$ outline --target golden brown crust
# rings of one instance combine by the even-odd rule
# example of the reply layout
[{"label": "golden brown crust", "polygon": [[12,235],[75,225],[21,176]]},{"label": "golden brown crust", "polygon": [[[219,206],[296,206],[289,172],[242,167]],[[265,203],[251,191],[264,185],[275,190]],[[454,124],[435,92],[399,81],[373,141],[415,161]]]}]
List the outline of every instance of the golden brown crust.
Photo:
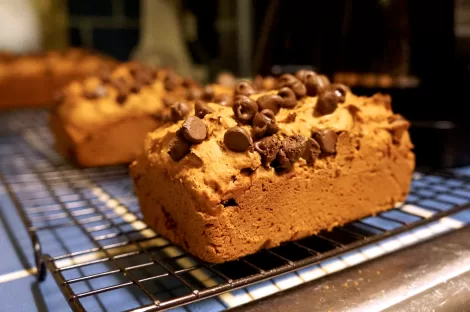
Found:
[{"label": "golden brown crust", "polygon": [[[232,152],[224,145],[223,136],[227,129],[237,125],[231,108],[210,104],[214,112],[203,117],[208,131],[208,138],[200,144],[192,146],[189,154],[177,163],[168,154],[168,144],[175,136],[182,122],[160,128],[148,135],[145,144],[145,151],[131,167],[131,171],[145,221],[160,233],[207,262],[222,262],[235,259],[263,248],[276,246],[283,242],[303,237],[391,208],[395,203],[405,200],[414,167],[414,156],[408,132],[401,127],[399,139],[395,135],[389,119],[392,114],[389,96],[377,95],[371,98],[358,97],[348,92],[345,101],[332,114],[316,117],[312,116],[317,104],[317,97],[305,97],[299,101],[294,109],[281,109],[276,118],[280,129],[276,136],[281,139],[294,135],[311,137],[312,133],[324,129],[331,129],[339,134],[335,154],[322,156],[312,164],[308,164],[301,157],[290,171],[280,174],[270,166],[263,166],[260,155],[252,150],[241,153]],[[292,112],[296,113],[296,122],[284,122]],[[264,94],[251,95],[255,99]]]},{"label": "golden brown crust", "polygon": [[51,106],[54,101],[55,94],[68,83],[74,80],[80,80],[98,71],[103,67],[114,67],[115,61],[94,53],[79,49],[71,49],[63,53],[55,52],[49,52],[44,54],[17,56],[19,55],[3,54],[0,57],[0,92],[2,96],[0,100],[0,108],[20,107],[31,106]]}]

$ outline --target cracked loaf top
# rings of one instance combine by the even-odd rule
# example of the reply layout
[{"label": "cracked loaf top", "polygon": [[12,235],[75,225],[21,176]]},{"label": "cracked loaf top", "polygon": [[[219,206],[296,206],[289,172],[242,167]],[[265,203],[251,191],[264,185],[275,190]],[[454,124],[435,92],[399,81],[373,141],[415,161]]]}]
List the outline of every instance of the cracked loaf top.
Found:
[{"label": "cracked loaf top", "polygon": [[[143,165],[163,171],[166,176],[185,185],[202,211],[215,214],[249,188],[253,180],[263,176],[273,181],[313,175],[317,169],[326,169],[333,176],[347,174],[348,163],[354,161],[362,148],[360,161],[367,162],[363,155],[376,159],[401,156],[413,160],[412,147],[407,130],[410,124],[401,116],[392,113],[390,96],[377,94],[369,98],[356,96],[344,85],[330,84],[325,77],[310,71],[300,71],[294,75],[283,75],[278,79],[274,90],[259,92],[247,81],[240,81],[235,88],[235,96],[232,106],[196,101],[194,106],[179,102],[171,108],[173,121],[149,134],[146,139],[145,152],[134,165]],[[392,149],[398,149],[400,153],[391,153]]]}]

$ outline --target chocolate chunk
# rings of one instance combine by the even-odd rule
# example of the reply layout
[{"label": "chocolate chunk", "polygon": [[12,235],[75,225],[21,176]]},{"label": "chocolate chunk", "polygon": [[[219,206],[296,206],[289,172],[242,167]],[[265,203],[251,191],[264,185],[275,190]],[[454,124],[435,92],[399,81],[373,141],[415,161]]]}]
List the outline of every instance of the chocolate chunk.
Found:
[{"label": "chocolate chunk", "polygon": [[264,95],[258,98],[257,101],[258,106],[260,110],[267,109],[271,110],[276,115],[279,111],[283,102],[283,98],[278,95],[270,94],[272,95]]},{"label": "chocolate chunk", "polygon": [[194,79],[188,78],[187,77],[183,79],[182,86],[186,88],[190,88],[197,87],[197,83],[193,80]]},{"label": "chocolate chunk", "polygon": [[255,93],[255,91],[253,87],[250,82],[249,82],[245,80],[241,80],[243,81],[238,82],[235,87],[235,95],[243,95],[247,96],[251,95]]},{"label": "chocolate chunk", "polygon": [[135,77],[136,73],[142,70],[142,65],[138,63],[134,62],[128,64],[128,69],[130,74]]},{"label": "chocolate chunk", "polygon": [[213,109],[209,107],[206,103],[200,100],[197,100],[195,103],[195,115],[200,118],[204,118],[204,116],[213,112]]},{"label": "chocolate chunk", "polygon": [[290,112],[283,122],[288,123],[296,122],[295,121],[297,116],[296,112]]},{"label": "chocolate chunk", "polygon": [[190,148],[191,144],[183,139],[177,136],[176,137],[172,139],[169,143],[169,149],[168,153],[170,156],[174,161],[178,161],[185,157],[190,151]]},{"label": "chocolate chunk", "polygon": [[311,76],[315,76],[317,75],[314,71],[302,69],[303,70],[300,70],[295,73],[295,77],[301,81],[301,82],[305,83],[306,79]]},{"label": "chocolate chunk", "polygon": [[[266,135],[271,135],[277,133],[279,129],[277,123],[276,125],[275,119],[273,119],[266,115],[262,113],[257,113],[254,118],[253,121],[253,126],[252,130],[253,132],[253,136],[256,138],[261,138]],[[266,111],[270,112],[272,111],[268,110]]]},{"label": "chocolate chunk", "polygon": [[212,101],[223,106],[232,106],[232,98],[229,94],[221,93],[223,94],[216,95],[213,99]]},{"label": "chocolate chunk", "polygon": [[236,152],[244,152],[248,150],[252,145],[252,141],[248,131],[241,127],[236,126],[227,130],[224,136],[224,143],[229,150]]},{"label": "chocolate chunk", "polygon": [[171,107],[175,102],[175,101],[172,97],[168,96],[166,96],[162,98],[162,100],[163,104],[167,107]]},{"label": "chocolate chunk", "polygon": [[254,149],[261,155],[263,164],[267,165],[276,159],[277,154],[278,154],[281,143],[277,138],[273,136],[269,136],[262,139],[258,141],[254,144]]},{"label": "chocolate chunk", "polygon": [[293,108],[296,106],[297,102],[296,96],[294,92],[289,88],[288,87],[284,87],[278,91],[278,94],[283,100],[281,104],[281,107],[286,108]]},{"label": "chocolate chunk", "polygon": [[192,116],[188,118],[183,124],[181,129],[183,137],[189,142],[194,144],[198,144],[202,142],[206,139],[207,135],[207,128],[203,121],[198,117]]},{"label": "chocolate chunk", "polygon": [[296,135],[297,136],[292,136],[288,137],[283,140],[281,145],[281,149],[285,151],[286,156],[293,165],[303,154],[305,149],[305,148],[307,140],[306,138],[302,136]]},{"label": "chocolate chunk", "polygon": [[285,151],[282,149],[281,148],[276,156],[276,158],[271,164],[278,172],[281,171],[288,170],[292,167],[292,163],[289,160],[287,156]]},{"label": "chocolate chunk", "polygon": [[247,97],[238,97],[235,101],[232,108],[235,115],[235,118],[241,122],[241,123],[248,124],[252,121],[255,115],[258,111],[258,106],[256,102],[254,100]]},{"label": "chocolate chunk", "polygon": [[107,67],[101,67],[98,73],[98,78],[105,84],[106,84],[110,82],[112,77],[110,69]]},{"label": "chocolate chunk", "polygon": [[171,116],[173,121],[176,122],[183,119],[185,117],[190,114],[190,106],[188,103],[184,102],[175,102],[171,107]]},{"label": "chocolate chunk", "polygon": [[110,84],[115,88],[119,90],[119,89],[123,89],[127,88],[127,84],[126,80],[122,77],[118,77],[120,78],[115,78],[111,79]]},{"label": "chocolate chunk", "polygon": [[186,98],[188,101],[197,100],[201,98],[203,93],[201,89],[196,87],[190,87],[186,92]]},{"label": "chocolate chunk", "polygon": [[320,153],[320,145],[314,139],[310,138],[306,141],[304,151],[302,155],[302,157],[306,162],[310,164],[314,162],[318,157]]},{"label": "chocolate chunk", "polygon": [[225,72],[223,72],[219,74],[216,79],[216,83],[220,85],[225,87],[232,88],[235,86],[235,77],[231,73]]},{"label": "chocolate chunk", "polygon": [[211,101],[213,99],[215,92],[213,87],[209,85],[205,87],[202,95],[202,99],[206,101]]},{"label": "chocolate chunk", "polygon": [[337,139],[338,137],[336,132],[330,129],[325,129],[320,131],[316,132],[312,135],[313,139],[318,142],[322,154],[335,154],[336,152],[336,147]]}]

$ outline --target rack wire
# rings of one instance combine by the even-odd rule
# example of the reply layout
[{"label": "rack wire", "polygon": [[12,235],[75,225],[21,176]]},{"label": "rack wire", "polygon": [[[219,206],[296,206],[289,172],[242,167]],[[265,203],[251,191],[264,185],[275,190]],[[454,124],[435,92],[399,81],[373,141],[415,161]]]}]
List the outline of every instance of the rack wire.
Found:
[{"label": "rack wire", "polygon": [[[470,180],[447,173],[419,174],[413,182],[410,194],[405,204],[388,211],[309,237],[223,264],[208,264],[192,256],[153,231],[143,222],[126,168],[121,166],[96,169],[76,169],[65,162],[52,151],[50,134],[43,126],[9,133],[0,137],[0,179],[28,230],[33,245],[39,280],[43,280],[49,271],[74,311],[86,311],[104,307],[103,298],[110,296],[122,299],[115,310],[150,311],[166,309],[180,306],[271,278],[306,266],[432,222],[470,207]],[[415,214],[413,207],[426,207],[429,215]],[[130,295],[133,300],[126,300]]]}]

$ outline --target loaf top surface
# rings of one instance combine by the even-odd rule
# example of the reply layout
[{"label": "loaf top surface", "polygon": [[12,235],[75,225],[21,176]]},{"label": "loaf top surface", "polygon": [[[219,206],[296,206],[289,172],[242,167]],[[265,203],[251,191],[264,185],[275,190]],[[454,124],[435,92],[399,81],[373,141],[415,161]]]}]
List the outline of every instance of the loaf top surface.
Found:
[{"label": "loaf top surface", "polygon": [[[389,95],[377,94],[371,97],[355,96],[345,86],[334,84],[305,94],[302,88],[292,86],[293,76],[289,74],[291,93],[285,90],[286,83],[277,86],[282,89],[246,95],[238,95],[232,107],[209,103],[205,113],[201,114],[201,107],[176,123],[171,122],[147,135],[144,154],[133,164],[135,175],[144,174],[148,168],[158,168],[164,171],[166,176],[181,182],[190,190],[197,194],[193,197],[204,201],[205,207],[222,207],[224,202],[247,190],[254,179],[265,177],[271,181],[301,176],[307,176],[320,169],[331,169],[329,174],[338,174],[334,168],[344,167],[356,157],[360,157],[367,165],[367,158],[391,157],[391,149],[397,150],[401,157],[409,159],[410,166],[414,166],[414,157],[411,151],[412,147],[407,130],[410,124],[402,117],[392,112]],[[257,115],[268,105],[279,110],[273,119]],[[296,94],[295,101],[275,107],[272,102],[280,101],[278,95],[286,102],[292,94]],[[255,117],[248,116],[254,101],[259,106],[254,112]],[[269,119],[275,120],[275,130],[269,130]],[[204,136],[200,120],[207,130]],[[266,104],[267,97],[271,97],[270,104]],[[190,116],[195,114],[202,118]],[[240,91],[237,85],[235,92]]]},{"label": "loaf top surface", "polygon": [[51,76],[74,73],[85,75],[94,73],[102,66],[113,68],[116,63],[113,59],[100,54],[85,50],[73,48],[64,52],[52,51],[45,53],[33,55],[17,55],[5,53],[0,54],[0,79],[7,78],[11,76],[43,75],[47,76]]},{"label": "loaf top surface", "polygon": [[150,116],[156,120],[162,121],[170,115],[171,105],[180,100],[188,100],[192,103],[207,92],[213,94],[226,94],[233,93],[233,89],[218,85],[210,85],[204,88],[194,81],[180,76],[169,69],[154,69],[135,62],[129,62],[117,66],[114,70],[104,69],[97,74],[82,81],[74,81],[61,91],[54,112],[66,126],[69,133],[77,139],[83,138],[90,133],[97,131],[102,127],[109,127],[124,119],[145,116]]}]

